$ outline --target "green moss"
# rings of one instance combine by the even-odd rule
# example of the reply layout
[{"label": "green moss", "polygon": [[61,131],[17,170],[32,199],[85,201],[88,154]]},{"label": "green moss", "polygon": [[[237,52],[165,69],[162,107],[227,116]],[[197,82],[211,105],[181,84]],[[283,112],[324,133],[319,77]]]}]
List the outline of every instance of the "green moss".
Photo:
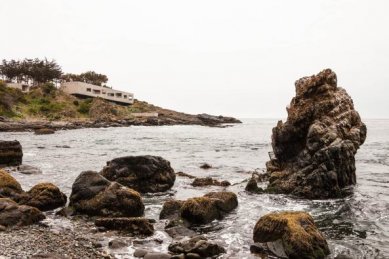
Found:
[{"label": "green moss", "polygon": [[15,178],[5,171],[1,169],[0,170],[0,190],[11,189],[18,192],[22,192],[22,190],[21,185],[17,182]]}]

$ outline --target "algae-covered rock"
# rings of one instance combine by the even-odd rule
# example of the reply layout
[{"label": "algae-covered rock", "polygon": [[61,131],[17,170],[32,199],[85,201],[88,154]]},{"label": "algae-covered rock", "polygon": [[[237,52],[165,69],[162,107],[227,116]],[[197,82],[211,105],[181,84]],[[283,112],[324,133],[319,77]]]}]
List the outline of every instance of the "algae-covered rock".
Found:
[{"label": "algae-covered rock", "polygon": [[42,211],[52,210],[57,208],[62,207],[66,204],[67,198],[65,194],[61,192],[58,187],[51,183],[40,183],[32,187],[26,194],[18,203],[35,207]]},{"label": "algae-covered rock", "polygon": [[139,193],[116,182],[111,182],[96,172],[90,171],[85,171],[80,174],[73,183],[69,206],[73,208],[77,213],[95,216],[133,217],[143,216],[144,211],[144,205]]},{"label": "algae-covered rock", "polygon": [[7,227],[28,225],[36,223],[44,219],[45,217],[40,210],[37,209],[37,208],[25,205],[19,205],[14,201],[8,198],[0,198],[0,224]]},{"label": "algae-covered rock", "polygon": [[107,166],[104,167],[100,174],[111,181],[115,181],[123,185],[131,188],[142,193],[153,192],[151,193],[168,191],[174,184],[176,176],[169,162],[161,157],[155,156],[127,156],[125,157],[117,158],[107,162]]},{"label": "algae-covered rock", "polygon": [[284,211],[286,212],[271,213],[264,216],[259,219],[254,228],[254,232],[253,236],[254,242],[265,243],[269,249],[279,256],[285,255],[289,258],[323,258],[330,253],[327,243],[323,235],[317,228],[312,217],[307,212],[298,212]]},{"label": "algae-covered rock", "polygon": [[209,186],[222,186],[226,187],[231,185],[231,183],[225,180],[221,181],[219,181],[210,177],[206,177],[204,178],[195,178],[191,185],[196,187]]},{"label": "algae-covered rock", "polygon": [[184,239],[180,241],[170,244],[168,248],[169,251],[174,254],[184,254],[186,258],[212,258],[226,252],[226,250],[215,242],[208,241],[204,236],[198,236],[188,239]]},{"label": "algae-covered rock", "polygon": [[352,99],[343,88],[337,86],[337,76],[332,70],[326,69],[316,75],[302,78],[296,81],[296,94],[287,109],[288,115],[286,123],[279,121],[272,131],[272,147],[275,155],[266,164],[267,170],[270,175],[268,191],[275,193],[286,193],[308,198],[334,198],[343,196],[342,189],[356,183],[355,153],[365,141],[367,130],[354,106]]},{"label": "algae-covered rock", "polygon": [[18,199],[18,198],[23,192],[21,186],[17,181],[17,180],[4,170],[0,169],[0,198],[5,198]]},{"label": "algae-covered rock", "polygon": [[237,207],[238,203],[236,194],[229,192],[212,192],[200,197],[190,198],[184,202],[181,208],[181,217],[187,221],[194,224],[205,224],[210,222],[216,219],[221,219],[224,215],[232,210]]},{"label": "algae-covered rock", "polygon": [[118,218],[100,218],[95,221],[95,225],[99,227],[103,227],[110,230],[117,230],[122,231],[136,235],[143,235],[148,236],[154,234],[154,228],[148,219],[139,217],[122,217]]}]

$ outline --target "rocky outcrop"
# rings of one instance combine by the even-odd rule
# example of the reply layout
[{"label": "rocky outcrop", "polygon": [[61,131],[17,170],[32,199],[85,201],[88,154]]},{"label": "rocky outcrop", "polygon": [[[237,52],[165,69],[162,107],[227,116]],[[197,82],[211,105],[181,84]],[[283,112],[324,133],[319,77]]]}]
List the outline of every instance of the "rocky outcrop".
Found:
[{"label": "rocky outcrop", "polygon": [[95,225],[99,227],[103,227],[109,230],[116,230],[123,231],[135,235],[139,235],[148,236],[154,234],[154,228],[148,219],[137,217],[122,217],[118,218],[100,218],[95,221]]},{"label": "rocky outcrop", "polygon": [[105,166],[101,172],[101,175],[111,181],[115,181],[123,185],[143,193],[151,192],[151,193],[168,191],[174,184],[176,176],[170,164],[170,162],[158,156],[127,156],[125,157],[117,158],[107,162],[107,166]]},{"label": "rocky outcrop", "polygon": [[178,217],[180,217],[187,222],[191,224],[205,224],[210,222],[216,219],[220,219],[226,214],[236,208],[238,204],[237,195],[231,192],[211,192],[206,194],[202,197],[191,198],[185,201],[176,201],[170,200],[164,203],[160,216],[161,219],[169,219],[174,220]]},{"label": "rocky outcrop", "polygon": [[329,68],[316,75],[302,78],[296,81],[296,95],[287,109],[288,117],[285,123],[279,121],[272,134],[272,145],[275,157],[266,164],[268,173],[270,173],[269,185],[267,191],[277,193],[287,193],[308,198],[330,198],[342,196],[342,188],[356,184],[355,155],[359,147],[364,143],[367,130],[358,113],[354,108],[353,101],[343,88],[338,87],[336,74]]},{"label": "rocky outcrop", "polygon": [[272,213],[268,214],[260,218],[256,224],[254,230],[253,238],[255,242],[261,243],[276,255],[279,257],[296,258],[319,258],[317,259],[323,258],[330,253],[326,240],[317,228],[312,217],[307,212],[288,212]]},{"label": "rocky outcrop", "polygon": [[24,205],[20,205],[10,199],[6,198],[0,198],[0,225],[7,227],[28,225],[36,223],[44,219],[46,217],[38,209],[33,207]]},{"label": "rocky outcrop", "polygon": [[19,141],[13,140],[15,141],[6,141],[0,140],[0,167],[11,166],[17,166],[22,164],[22,160],[23,156],[22,147]]},{"label": "rocky outcrop", "polygon": [[204,236],[197,236],[186,240],[188,239],[184,239],[178,242],[175,242],[169,245],[168,249],[171,253],[181,255],[183,256],[178,258],[213,258],[227,251],[222,247],[216,243],[208,241]]},{"label": "rocky outcrop", "polygon": [[69,206],[74,209],[76,213],[85,214],[92,216],[132,217],[142,216],[144,212],[144,205],[139,193],[116,182],[111,182],[96,172],[90,171],[84,171],[78,176],[73,184],[71,193]]},{"label": "rocky outcrop", "polygon": [[66,204],[67,198],[65,194],[60,191],[58,187],[51,183],[39,183],[33,187],[19,200],[19,204],[27,205],[38,208],[39,210],[44,211],[52,210],[57,208],[62,207]]},{"label": "rocky outcrop", "polygon": [[206,114],[202,113],[204,114],[201,114],[197,115],[198,120],[199,119],[207,125],[218,125],[226,123],[241,123],[241,121],[237,119],[232,117],[218,116],[217,116]]}]

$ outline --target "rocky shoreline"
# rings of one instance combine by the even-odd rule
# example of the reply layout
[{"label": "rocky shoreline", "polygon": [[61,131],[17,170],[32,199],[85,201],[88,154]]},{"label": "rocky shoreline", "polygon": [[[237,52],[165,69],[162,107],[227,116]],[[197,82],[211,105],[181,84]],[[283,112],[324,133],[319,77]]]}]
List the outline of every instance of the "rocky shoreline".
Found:
[{"label": "rocky shoreline", "polygon": [[119,119],[117,120],[70,120],[60,121],[38,120],[13,120],[2,117],[0,119],[0,132],[18,132],[33,131],[42,129],[61,130],[66,130],[86,128],[97,128],[118,127],[141,126],[161,126],[184,125],[196,125],[214,127],[226,127],[226,125],[231,124],[241,123],[241,121],[232,117],[216,116],[202,114],[200,115],[189,115],[179,118],[173,118],[165,116],[144,118]]}]

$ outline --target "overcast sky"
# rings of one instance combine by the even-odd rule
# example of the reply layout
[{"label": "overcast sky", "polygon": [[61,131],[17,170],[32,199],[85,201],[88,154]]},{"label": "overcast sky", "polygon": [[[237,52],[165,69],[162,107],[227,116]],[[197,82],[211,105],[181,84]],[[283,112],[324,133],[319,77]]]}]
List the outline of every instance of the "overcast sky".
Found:
[{"label": "overcast sky", "polygon": [[108,75],[110,85],[116,89],[131,91],[138,98],[160,106],[190,113],[204,113],[231,115],[243,118],[284,118],[286,114],[285,108],[294,94],[294,81],[300,77],[316,73],[325,68],[331,68],[338,74],[338,85],[344,87],[353,98],[356,108],[364,118],[389,118],[389,1],[323,0],[248,1],[206,0],[149,1],[47,0],[0,0],[1,37],[0,42],[0,59],[45,57],[57,60],[65,72],[79,73],[91,70]]}]

